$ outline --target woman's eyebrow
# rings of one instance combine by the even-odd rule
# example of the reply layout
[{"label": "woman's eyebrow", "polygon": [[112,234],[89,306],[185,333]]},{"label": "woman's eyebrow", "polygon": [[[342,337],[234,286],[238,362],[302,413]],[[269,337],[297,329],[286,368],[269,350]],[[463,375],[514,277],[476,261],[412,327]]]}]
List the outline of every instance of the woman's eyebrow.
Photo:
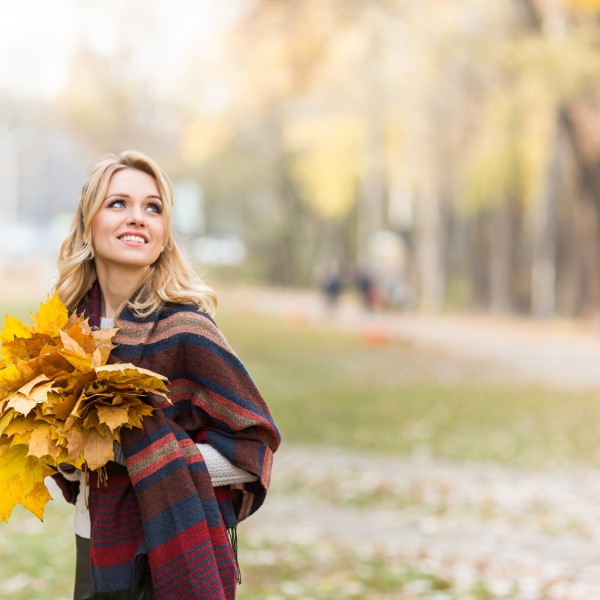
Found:
[{"label": "woman's eyebrow", "polygon": [[[104,199],[107,199],[113,197],[130,198],[132,197],[128,194],[114,193],[109,195]],[[156,199],[162,202],[163,202],[162,198],[160,196],[156,195],[148,195],[145,199],[151,198]]]}]

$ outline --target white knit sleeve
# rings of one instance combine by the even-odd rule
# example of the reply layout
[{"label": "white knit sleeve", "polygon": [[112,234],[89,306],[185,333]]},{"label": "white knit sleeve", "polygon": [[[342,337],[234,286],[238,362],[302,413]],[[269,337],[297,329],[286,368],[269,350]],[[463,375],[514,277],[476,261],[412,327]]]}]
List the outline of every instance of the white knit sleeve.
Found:
[{"label": "white knit sleeve", "polygon": [[203,443],[196,444],[204,459],[214,487],[229,485],[237,483],[252,482],[257,480],[257,477],[232,464],[229,460],[222,455],[213,447],[209,444]]}]

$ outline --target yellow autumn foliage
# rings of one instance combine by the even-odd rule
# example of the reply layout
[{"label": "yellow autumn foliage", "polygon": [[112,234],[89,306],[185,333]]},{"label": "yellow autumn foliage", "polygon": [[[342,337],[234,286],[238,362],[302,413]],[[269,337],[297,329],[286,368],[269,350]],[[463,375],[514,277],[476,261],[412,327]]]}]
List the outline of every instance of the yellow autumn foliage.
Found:
[{"label": "yellow autumn foliage", "polygon": [[351,114],[341,114],[320,118],[305,118],[290,124],[285,131],[285,140],[287,145],[294,153],[293,173],[306,195],[308,202],[323,216],[330,219],[341,218],[351,209],[356,196],[361,161],[362,123],[358,116]]},{"label": "yellow autumn foliage", "polygon": [[592,11],[596,11],[600,10],[600,0],[568,0],[567,3],[570,7],[577,10]]},{"label": "yellow autumn foliage", "polygon": [[130,364],[106,364],[113,345],[112,340],[118,329],[93,330],[82,315],[70,315],[58,296],[54,296],[40,306],[39,314],[32,315],[33,325],[29,326],[8,315],[0,336],[2,342],[0,368],[0,521],[8,521],[14,507],[20,503],[42,520],[45,504],[51,498],[43,479],[56,471],[52,468],[62,463],[92,470],[101,470],[107,462],[113,459],[113,442],[119,442],[121,428],[141,427],[143,417],[152,413],[152,407],[143,401],[147,393],[166,395],[166,377]]}]

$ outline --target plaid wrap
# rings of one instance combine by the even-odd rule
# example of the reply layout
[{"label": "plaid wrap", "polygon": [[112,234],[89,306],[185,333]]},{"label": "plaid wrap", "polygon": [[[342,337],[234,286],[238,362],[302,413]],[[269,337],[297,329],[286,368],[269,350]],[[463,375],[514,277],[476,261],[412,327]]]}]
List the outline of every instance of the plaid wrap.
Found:
[{"label": "plaid wrap", "polygon": [[[210,317],[190,305],[167,305],[157,314],[141,320],[126,309],[119,318],[116,348],[111,352],[110,362],[127,362],[161,373],[169,379],[169,403],[157,396],[148,399],[157,410],[143,421],[143,429],[122,430],[121,438],[126,468],[110,463],[107,486],[98,485],[93,476],[90,482],[91,549],[92,573],[98,598],[128,598],[130,585],[137,576],[135,566],[143,554],[148,557],[155,597],[159,600],[184,599],[215,600],[235,598],[237,566],[227,531],[260,507],[269,486],[272,455],[279,445],[280,436],[269,409],[246,371]],[[206,466],[196,446],[197,441],[210,443],[233,464],[257,476],[256,482],[213,488]],[[95,283],[83,308],[92,325],[99,325],[100,289]]]}]

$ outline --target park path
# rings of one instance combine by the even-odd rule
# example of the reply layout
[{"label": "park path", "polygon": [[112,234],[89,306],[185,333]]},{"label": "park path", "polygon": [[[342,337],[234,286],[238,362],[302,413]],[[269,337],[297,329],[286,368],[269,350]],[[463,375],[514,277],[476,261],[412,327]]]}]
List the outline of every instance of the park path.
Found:
[{"label": "park path", "polygon": [[319,295],[313,291],[255,287],[232,287],[222,289],[220,296],[223,307],[238,310],[263,312],[299,322],[303,320],[366,332],[381,333],[414,343],[432,346],[451,352],[456,357],[491,361],[496,369],[505,369],[510,376],[568,387],[600,389],[600,330],[592,323],[560,320],[536,321],[531,319],[503,316],[432,314],[415,312],[379,313],[366,313],[351,295],[343,299],[336,311],[327,311]]},{"label": "park path", "polygon": [[[275,460],[272,489],[264,508],[240,528],[241,535],[260,536],[265,540],[284,540],[311,548],[327,540],[356,552],[357,565],[371,552],[385,556],[391,564],[451,581],[453,592],[434,592],[424,585],[402,588],[388,598],[475,598],[477,584],[484,581],[493,598],[510,598],[516,600],[600,600],[600,478],[594,466],[540,471],[531,471],[486,464],[444,462],[421,456],[397,458],[339,450],[284,445]],[[441,349],[458,358],[483,361],[507,376],[567,387],[600,388],[600,335],[591,325],[561,322],[531,322],[519,319],[413,314],[367,314],[350,298],[334,314],[325,310],[317,293],[250,288],[222,290],[223,306],[233,310],[264,312],[298,323],[309,321],[400,339]]]},{"label": "park path", "polygon": [[[423,458],[391,458],[334,449],[284,447],[276,458],[271,491],[263,509],[240,526],[240,536],[259,536],[265,544],[285,542],[311,549],[327,542],[355,552],[357,565],[374,555],[382,556],[392,565],[449,581],[460,598],[477,598],[469,595],[479,582],[484,582],[495,598],[518,600],[595,600],[600,598],[600,479],[594,469],[575,469],[540,472],[512,469],[496,465],[447,463]],[[422,596],[406,596],[399,590],[389,598],[428,597],[425,589]],[[431,598],[442,600],[456,597],[431,594]]]}]

